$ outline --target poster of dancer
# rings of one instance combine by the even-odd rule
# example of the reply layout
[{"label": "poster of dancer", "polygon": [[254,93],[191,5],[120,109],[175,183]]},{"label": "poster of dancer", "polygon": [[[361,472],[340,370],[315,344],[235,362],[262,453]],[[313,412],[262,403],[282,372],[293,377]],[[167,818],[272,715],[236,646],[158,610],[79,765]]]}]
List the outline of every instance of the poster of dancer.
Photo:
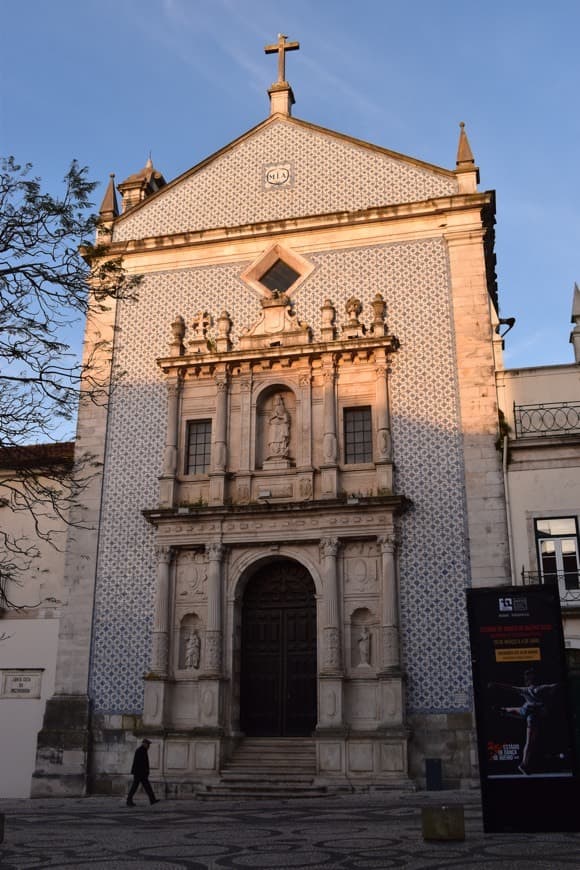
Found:
[{"label": "poster of dancer", "polygon": [[[577,830],[580,819],[571,828],[568,809],[561,818],[551,818],[556,803],[570,799],[570,788],[577,794],[576,765],[571,716],[567,690],[565,656],[558,591],[550,586],[472,589],[468,593],[468,610],[472,655],[480,771],[484,804],[484,822],[500,824],[488,830]],[[538,800],[543,808],[537,819],[534,807]],[[551,802],[552,808],[546,809],[545,800]]]}]

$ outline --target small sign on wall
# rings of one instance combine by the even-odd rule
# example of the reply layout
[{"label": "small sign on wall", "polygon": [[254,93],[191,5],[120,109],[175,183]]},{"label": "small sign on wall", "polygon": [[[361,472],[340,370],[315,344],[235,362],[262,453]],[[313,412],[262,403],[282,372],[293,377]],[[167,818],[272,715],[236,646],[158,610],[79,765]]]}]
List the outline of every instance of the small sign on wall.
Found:
[{"label": "small sign on wall", "polygon": [[6,670],[1,672],[1,697],[8,698],[38,699],[41,695],[41,690],[42,670]]}]

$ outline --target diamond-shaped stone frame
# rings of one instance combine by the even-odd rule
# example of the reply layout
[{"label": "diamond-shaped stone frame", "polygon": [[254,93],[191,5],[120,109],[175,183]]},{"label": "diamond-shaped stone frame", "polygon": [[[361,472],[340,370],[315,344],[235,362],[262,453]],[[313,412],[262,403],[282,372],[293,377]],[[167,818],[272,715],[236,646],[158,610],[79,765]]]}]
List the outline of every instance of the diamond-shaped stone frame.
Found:
[{"label": "diamond-shaped stone frame", "polygon": [[271,298],[273,294],[265,285],[260,282],[264,274],[280,259],[298,273],[298,277],[284,293],[290,298],[315,269],[315,265],[289,248],[279,243],[275,243],[264,252],[246,269],[239,275],[242,281],[262,298]]}]

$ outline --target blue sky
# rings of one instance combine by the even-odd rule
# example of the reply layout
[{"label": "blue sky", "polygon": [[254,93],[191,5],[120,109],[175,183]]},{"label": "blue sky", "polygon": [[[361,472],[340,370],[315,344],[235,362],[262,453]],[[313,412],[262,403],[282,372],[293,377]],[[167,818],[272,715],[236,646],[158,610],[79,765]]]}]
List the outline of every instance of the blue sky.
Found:
[{"label": "blue sky", "polygon": [[481,174],[481,189],[497,190],[497,264],[502,316],[518,318],[506,341],[506,364],[512,367],[571,362],[570,313],[574,281],[580,282],[580,227],[578,150],[580,146],[579,63],[580,4],[575,0],[488,0],[487,4],[452,0],[406,3],[387,0],[153,0],[4,0],[1,11],[4,35],[0,71],[0,152],[32,163],[48,188],[55,193],[72,157],[89,166],[91,177],[104,183],[95,197],[99,203],[110,171],[120,181],[143,166],[149,154],[169,181],[267,117],[267,87],[276,79],[276,57],[264,55],[263,47],[283,31],[302,48],[287,57],[287,75],[296,96],[295,116],[441,166],[454,168],[459,121],[464,120]]}]

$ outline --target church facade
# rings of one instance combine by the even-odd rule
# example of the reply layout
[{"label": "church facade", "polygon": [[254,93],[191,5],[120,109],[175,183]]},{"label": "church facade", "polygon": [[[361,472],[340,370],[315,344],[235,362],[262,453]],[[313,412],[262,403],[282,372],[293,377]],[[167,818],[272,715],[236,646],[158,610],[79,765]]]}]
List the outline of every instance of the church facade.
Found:
[{"label": "church facade", "polygon": [[455,170],[434,166],[291,117],[293,95],[284,73],[285,40],[280,37],[278,79],[269,90],[271,111],[265,121],[169,184],[151,164],[118,186],[124,202],[119,215],[112,181],[101,209],[101,231],[129,271],[143,276],[136,299],[117,302],[87,323],[86,354],[108,337],[112,342],[111,374],[119,373],[107,409],[81,405],[76,446],[103,461],[83,509],[94,530],[70,529],[65,572],[66,607],[61,618],[54,696],[47,703],[32,787],[33,795],[122,792],[137,737],[151,739],[152,776],[171,794],[190,794],[219,781],[223,766],[247,737],[311,739],[316,749],[316,781],[324,786],[399,787],[424,780],[425,758],[442,758],[444,780],[464,784],[476,776],[465,589],[471,585],[505,584],[510,576],[495,385],[497,302],[493,254],[494,194],[477,189],[478,172],[462,125]]}]

